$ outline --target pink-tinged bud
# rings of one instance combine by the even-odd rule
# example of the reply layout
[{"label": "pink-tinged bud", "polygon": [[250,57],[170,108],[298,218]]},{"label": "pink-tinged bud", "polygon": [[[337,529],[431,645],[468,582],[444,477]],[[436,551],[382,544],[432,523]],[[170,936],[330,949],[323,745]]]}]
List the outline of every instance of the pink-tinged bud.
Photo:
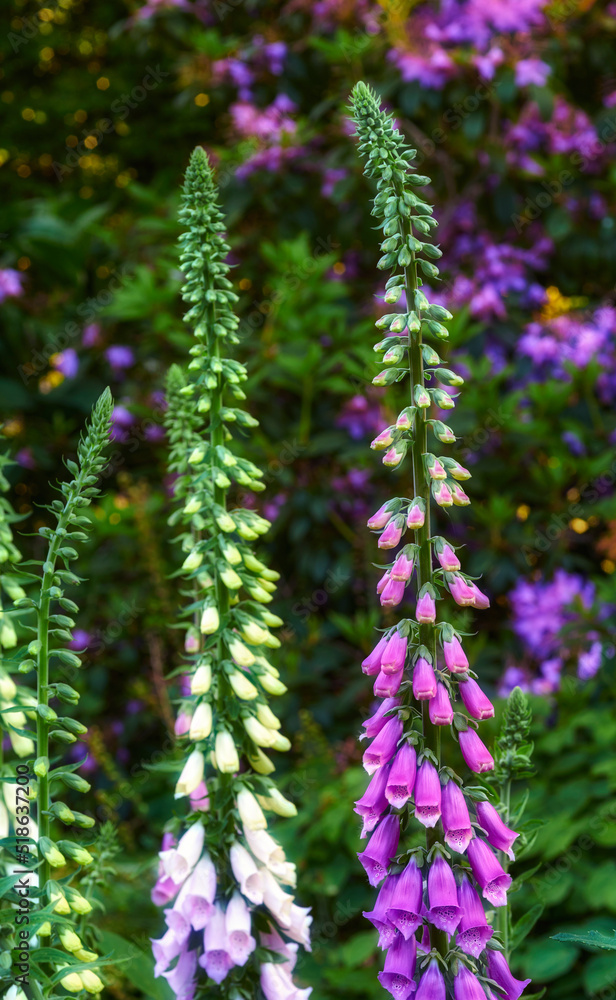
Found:
[{"label": "pink-tinged bud", "polygon": [[470,728],[459,732],[459,739],[462,755],[468,767],[476,773],[482,773],[494,769],[494,761],[491,755],[477,734],[474,729]]},{"label": "pink-tinged bud", "polygon": [[397,629],[387,642],[386,648],[383,653],[381,659],[381,669],[386,673],[396,673],[403,669],[405,665],[408,645],[408,637],[402,636]]},{"label": "pink-tinged bud", "polygon": [[453,479],[463,481],[467,480],[471,478],[471,473],[464,467],[460,465],[457,461],[450,459],[448,463],[448,470],[449,474]]},{"label": "pink-tinged bud", "polygon": [[407,520],[407,526],[409,529],[416,530],[420,529],[425,524],[425,511],[422,503],[414,501],[409,510]]},{"label": "pink-tinged bud", "polygon": [[432,494],[437,504],[443,507],[450,507],[453,503],[452,493],[445,482],[438,483],[440,484],[432,483]]},{"label": "pink-tinged bud", "polygon": [[444,684],[439,682],[437,685],[437,691],[436,695],[429,703],[429,717],[433,725],[449,725],[452,723],[454,714],[448,692]]},{"label": "pink-tinged bud", "polygon": [[428,760],[424,760],[418,770],[415,787],[415,817],[427,828],[433,828],[439,820],[441,813],[441,788],[438,774],[435,768]]},{"label": "pink-tinged bud", "polygon": [[483,691],[475,680],[469,677],[465,680],[461,680],[459,686],[459,692],[465,707],[471,716],[477,720],[483,720],[494,716],[494,707]]},{"label": "pink-tinged bud", "polygon": [[421,872],[417,866],[415,859],[411,858],[404,870],[398,877],[387,913],[388,920],[393,924],[406,940],[410,939],[422,922],[422,908],[423,882]]},{"label": "pink-tinged bud", "polygon": [[473,591],[464,578],[457,574],[447,578],[447,581],[451,595],[459,606],[472,606],[476,599]]},{"label": "pink-tinged bud", "polygon": [[389,447],[393,441],[393,433],[394,427],[390,426],[382,431],[370,444],[371,449],[376,450],[383,450]]},{"label": "pink-tinged bud", "polygon": [[458,902],[456,881],[452,870],[444,859],[439,854],[430,866],[427,879],[429,903],[428,919],[434,926],[450,935],[454,932],[460,920],[461,912]]},{"label": "pink-tinged bud", "polygon": [[399,838],[399,818],[390,814],[381,821],[372,836],[365,850],[357,855],[368,876],[369,884],[375,887],[386,876],[388,866],[397,853]]},{"label": "pink-tinged bud", "polygon": [[378,673],[380,669],[381,659],[383,653],[387,645],[387,641],[386,637],[382,637],[379,641],[377,645],[367,657],[362,662],[362,672],[367,675],[373,675]]},{"label": "pink-tinged bud", "polygon": [[454,443],[456,439],[455,435],[451,427],[450,427],[439,420],[433,420],[432,427],[433,431],[437,439],[443,443]]},{"label": "pink-tinged bud", "polygon": [[420,385],[416,385],[414,388],[414,401],[416,406],[420,408],[428,408],[431,402],[429,394],[424,387]]},{"label": "pink-tinged bud", "polygon": [[401,809],[412,796],[416,777],[416,749],[408,743],[403,743],[398,750],[390,768],[385,791],[386,800],[396,809]]},{"label": "pink-tinged bud", "polygon": [[396,932],[394,925],[390,921],[388,915],[388,909],[391,905],[396,891],[396,886],[402,875],[388,875],[378,893],[373,911],[363,912],[363,916],[371,922],[380,934],[378,944],[381,949],[389,948],[394,939]]},{"label": "pink-tinged bud", "polygon": [[174,731],[176,736],[182,736],[187,735],[190,729],[192,718],[191,714],[181,710],[177,717],[174,726]]},{"label": "pink-tinged bud", "polygon": [[413,673],[413,695],[418,700],[428,700],[435,697],[437,690],[437,682],[433,667],[425,658],[419,657],[414,666]]},{"label": "pink-tinged bud", "polygon": [[432,960],[421,978],[414,1000],[446,1000],[446,987],[443,975],[436,960]]},{"label": "pink-tinged bud", "polygon": [[406,585],[404,580],[398,580],[390,577],[383,589],[380,595],[380,602],[382,607],[395,607],[399,605],[403,599]]},{"label": "pink-tinged bud", "polygon": [[396,421],[396,428],[399,430],[410,430],[412,426],[415,412],[415,407],[406,407],[399,415]]},{"label": "pink-tinged bud", "polygon": [[490,602],[487,596],[477,587],[475,583],[471,581],[468,583],[474,598],[473,604],[478,609],[485,609],[490,607]]},{"label": "pink-tinged bud", "polygon": [[442,789],[442,799],[441,803],[444,834],[445,843],[453,850],[459,853],[464,853],[473,836],[469,813],[465,798],[462,789],[451,779]]},{"label": "pink-tinged bud", "polygon": [[482,891],[483,896],[494,906],[504,906],[507,902],[506,893],[512,882],[511,876],[505,872],[489,846],[482,839],[475,837],[469,844],[467,853],[473,874]]},{"label": "pink-tinged bud", "polygon": [[470,498],[458,484],[452,484],[451,489],[452,496],[454,505],[459,506],[465,506],[470,505]]},{"label": "pink-tinged bud", "polygon": [[425,457],[425,463],[428,474],[431,480],[436,481],[444,481],[447,477],[447,473],[441,461],[432,454],[427,454]]},{"label": "pink-tinged bud", "polygon": [[402,461],[404,458],[408,449],[408,443],[404,440],[403,440],[396,443],[393,447],[388,450],[382,460],[383,464],[388,467],[393,468],[397,467]]},{"label": "pink-tinged bud", "polygon": [[354,811],[363,818],[363,828],[361,834],[362,839],[375,828],[383,813],[388,807],[388,801],[385,795],[385,789],[387,784],[390,767],[386,766],[377,770],[371,779],[364,795],[356,801]]},{"label": "pink-tinged bud", "polygon": [[458,972],[454,980],[454,1000],[486,1000],[486,994],[482,986],[476,976],[465,966],[460,963]]},{"label": "pink-tinged bud", "polygon": [[413,559],[408,557],[403,550],[397,557],[390,571],[392,579],[408,582],[412,575],[414,563]]},{"label": "pink-tinged bud", "polygon": [[507,827],[499,813],[490,802],[478,802],[476,806],[477,820],[484,831],[490,844],[497,849],[507,853],[511,860],[515,860],[512,846],[519,834]]},{"label": "pink-tinged bud", "polygon": [[382,549],[393,548],[399,544],[404,527],[404,519],[398,516],[390,520],[378,540],[378,547]]},{"label": "pink-tinged bud", "polygon": [[380,767],[389,762],[394,755],[403,731],[402,722],[396,717],[392,717],[385,724],[364,753],[363,758],[363,765],[368,774],[372,774]]},{"label": "pink-tinged bud", "polygon": [[437,549],[437,556],[440,566],[447,572],[453,572],[461,568],[460,562],[452,547],[447,543],[446,543]]},{"label": "pink-tinged bud", "polygon": [[416,960],[416,943],[413,936],[407,942],[402,935],[397,935],[387,953],[383,972],[378,973],[379,983],[397,1000],[407,1000],[414,993],[416,986],[414,979]]},{"label": "pink-tinged bud", "polygon": [[390,718],[386,713],[399,705],[401,701],[397,698],[390,698],[383,702],[374,714],[370,717],[362,724],[366,732],[359,738],[363,739],[367,738],[372,739],[380,732]]},{"label": "pink-tinged bud", "polygon": [[382,593],[390,578],[390,573],[388,570],[381,578],[378,583],[376,589],[377,596]]},{"label": "pink-tinged bud", "polygon": [[522,980],[518,980],[514,978],[503,954],[491,948],[488,953],[487,968],[487,973],[488,977],[496,982],[501,990],[505,1000],[518,1000],[526,987],[531,983],[530,979]]},{"label": "pink-tinged bud", "polygon": [[436,606],[434,597],[428,592],[419,597],[416,607],[416,618],[419,623],[434,623],[436,619]]},{"label": "pink-tinged bud", "polygon": [[371,516],[366,525],[371,529],[380,529],[386,526],[391,517],[391,511],[389,508],[389,502],[382,505],[377,512]]},{"label": "pink-tinged bud", "polygon": [[469,662],[458,638],[454,635],[450,640],[443,641],[443,649],[446,666],[453,673],[465,673],[469,667]]},{"label": "pink-tinged bud", "polygon": [[385,673],[382,669],[376,679],[373,688],[375,697],[382,698],[392,698],[398,693],[403,679],[404,671],[402,670],[396,673]]},{"label": "pink-tinged bud", "polygon": [[458,900],[462,913],[457,936],[457,944],[464,952],[478,958],[493,934],[493,928],[487,924],[484,908],[480,898],[468,879],[464,877],[458,891]]}]

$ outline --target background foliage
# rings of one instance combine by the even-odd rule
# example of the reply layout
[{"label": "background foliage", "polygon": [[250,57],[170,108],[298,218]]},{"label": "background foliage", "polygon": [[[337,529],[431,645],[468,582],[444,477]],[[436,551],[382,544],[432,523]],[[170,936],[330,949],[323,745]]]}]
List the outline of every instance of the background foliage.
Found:
[{"label": "background foliage", "polygon": [[[539,921],[518,952],[519,969],[556,999],[615,995],[616,958],[596,945],[553,940],[553,934],[580,928],[611,932],[616,911],[613,649],[610,642],[616,561],[616,343],[616,231],[614,226],[616,122],[616,4],[590,0],[450,2],[310,0],[152,0],[148,3],[10,0],[11,20],[1,37],[0,98],[5,109],[0,274],[4,334],[0,396],[8,444],[18,463],[12,470],[12,497],[27,532],[44,523],[43,504],[94,398],[109,381],[116,399],[113,457],[86,562],[88,596],[79,625],[88,652],[79,717],[91,725],[87,746],[93,810],[118,824],[117,875],[108,878],[102,946],[133,958],[110,969],[110,996],[165,998],[165,985],[151,980],[147,938],[160,932],[160,915],[147,902],[163,825],[173,808],[171,783],[149,767],[170,751],[174,690],[163,678],[178,663],[178,633],[166,627],[177,607],[171,572],[178,560],[164,527],[169,501],[161,390],[166,370],[189,346],[181,319],[176,251],[178,188],[191,148],[202,143],[217,163],[240,289],[241,350],[250,370],[249,406],[261,422],[250,455],[268,471],[258,505],[274,522],[268,556],[283,578],[276,611],[286,619],[285,643],[277,662],[289,684],[282,724],[296,738],[284,780],[301,813],[276,831],[300,866],[298,897],[315,907],[314,950],[299,970],[321,997],[377,995],[375,936],[360,916],[372,896],[355,858],[359,828],[349,813],[364,784],[356,738],[370,705],[370,689],[357,667],[377,619],[374,594],[376,547],[362,525],[386,494],[379,466],[366,445],[389,419],[374,388],[371,319],[377,304],[376,243],[345,108],[351,85],[361,77],[377,87],[425,159],[445,253],[442,297],[455,314],[450,355],[468,379],[463,408],[447,418],[460,438],[458,456],[472,467],[470,527],[452,526],[493,601],[471,643],[476,668],[489,687],[505,692],[518,681],[534,694],[537,776],[531,781],[530,816],[544,821],[516,871],[542,866],[525,881],[513,905]],[[458,625],[474,631],[475,621],[464,611]]]}]

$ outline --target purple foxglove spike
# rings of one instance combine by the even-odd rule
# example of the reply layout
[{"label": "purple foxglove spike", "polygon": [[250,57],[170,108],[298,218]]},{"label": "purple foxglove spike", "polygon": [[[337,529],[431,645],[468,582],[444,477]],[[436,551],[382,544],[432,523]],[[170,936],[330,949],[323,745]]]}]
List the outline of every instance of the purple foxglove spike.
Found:
[{"label": "purple foxglove spike", "polygon": [[381,657],[381,669],[387,673],[398,673],[405,665],[408,643],[408,638],[401,635],[399,631],[395,631],[387,643],[386,648]]},{"label": "purple foxglove spike", "polygon": [[434,598],[428,592],[418,599],[416,607],[416,618],[419,623],[434,623],[436,619],[436,606]]},{"label": "purple foxglove spike", "polygon": [[433,828],[439,820],[441,813],[441,788],[438,774],[435,768],[428,760],[424,760],[417,773],[415,788],[415,817],[427,828]]},{"label": "purple foxglove spike", "polygon": [[518,980],[514,978],[510,970],[507,962],[503,954],[493,949],[488,950],[487,970],[487,974],[489,978],[494,980],[499,986],[503,993],[505,1000],[518,1000],[526,987],[531,981],[530,979],[522,980]]},{"label": "purple foxglove spike", "polygon": [[388,875],[378,893],[373,911],[363,911],[363,916],[371,922],[380,934],[378,944],[381,949],[389,948],[396,934],[396,930],[389,918],[388,913],[396,892],[396,887],[402,875]]},{"label": "purple foxglove spike", "polygon": [[476,806],[477,819],[481,827],[486,833],[489,843],[495,848],[508,854],[511,860],[515,860],[512,846],[519,834],[506,826],[502,818],[493,805],[488,802],[479,802]]},{"label": "purple foxglove spike", "polygon": [[164,972],[163,975],[167,981],[175,997],[181,1000],[192,1000],[195,994],[196,990],[195,974],[197,969],[197,950],[185,951],[180,954],[177,965],[169,972]]},{"label": "purple foxglove spike", "polygon": [[416,749],[408,743],[403,743],[398,750],[390,768],[385,789],[385,795],[388,802],[397,809],[401,809],[412,796],[416,775]]},{"label": "purple foxglove spike", "polygon": [[463,673],[467,671],[470,666],[459,639],[454,635],[450,640],[446,640],[443,644],[443,649],[446,666],[452,673]]},{"label": "purple foxglove spike", "polygon": [[389,921],[401,934],[407,940],[414,934],[422,922],[422,909],[423,881],[421,873],[413,857],[399,876],[386,912]]},{"label": "purple foxglove spike", "polygon": [[437,552],[437,556],[440,566],[447,572],[453,572],[459,570],[461,566],[460,562],[453,548],[446,542]]},{"label": "purple foxglove spike", "polygon": [[404,580],[400,580],[390,577],[383,589],[380,595],[380,602],[382,607],[395,607],[399,605],[403,599],[406,585]]},{"label": "purple foxglove spike", "polygon": [[494,707],[477,682],[470,677],[459,683],[459,690],[461,698],[467,710],[472,717],[478,720],[483,720],[494,716]]},{"label": "purple foxglove spike", "polygon": [[434,698],[437,692],[437,682],[433,667],[425,658],[419,657],[413,669],[413,695],[418,700],[428,700]]},{"label": "purple foxglove spike", "polygon": [[407,527],[413,530],[417,530],[424,526],[425,518],[425,513],[423,507],[417,503],[413,503],[409,510],[407,518]]},{"label": "purple foxglove spike", "polygon": [[463,606],[472,606],[475,602],[475,596],[473,591],[462,576],[455,574],[448,581],[449,589],[452,596],[458,605]]},{"label": "purple foxglove spike", "polygon": [[375,713],[362,724],[366,731],[360,738],[362,739],[375,737],[389,720],[384,714],[400,704],[400,699],[396,698],[391,698],[385,700],[379,707]]},{"label": "purple foxglove spike", "polygon": [[412,575],[414,563],[412,557],[410,560],[405,553],[401,551],[390,570],[392,579],[402,581],[408,582]]},{"label": "purple foxglove spike", "polygon": [[399,543],[401,538],[404,525],[404,521],[397,518],[392,518],[388,523],[378,540],[378,547],[382,549],[387,549],[396,547]]},{"label": "purple foxglove spike", "polygon": [[439,682],[437,685],[437,691],[436,695],[429,703],[429,717],[433,725],[448,725],[452,723],[454,714],[450,699],[449,694],[445,685]]},{"label": "purple foxglove spike", "polygon": [[374,684],[373,689],[375,697],[384,698],[392,698],[398,693],[403,677],[405,671],[401,670],[397,673],[393,674],[381,671],[378,676]]},{"label": "purple foxglove spike", "polygon": [[388,503],[385,503],[380,507],[378,511],[373,514],[367,522],[367,526],[371,529],[376,530],[384,528],[391,518],[391,512],[388,508]]},{"label": "purple foxglove spike", "polygon": [[482,895],[495,906],[504,906],[507,902],[506,893],[512,882],[511,876],[505,872],[489,846],[479,838],[475,837],[469,844],[467,852],[473,874],[482,891]]},{"label": "purple foxglove spike", "polygon": [[225,921],[225,915],[218,905],[204,930],[204,952],[199,959],[199,965],[204,968],[210,978],[219,984],[223,981],[234,964],[229,951],[229,946]]},{"label": "purple foxglove spike", "polygon": [[447,862],[439,854],[430,866],[427,879],[429,904],[428,919],[433,925],[452,936],[460,920],[461,910],[458,904],[457,888],[454,874]]},{"label": "purple foxglove spike", "polygon": [[464,853],[473,836],[469,813],[465,798],[462,789],[451,779],[442,789],[442,820],[445,843],[453,850],[459,853]]},{"label": "purple foxglove spike", "polygon": [[427,969],[422,976],[415,996],[415,1000],[446,1000],[447,995],[445,982],[437,961],[433,959],[430,963]]},{"label": "purple foxglove spike", "polygon": [[369,675],[376,674],[380,671],[381,658],[387,644],[387,639],[384,635],[379,641],[375,648],[372,651],[362,662],[362,673]]},{"label": "purple foxglove spike", "polygon": [[381,595],[386,586],[389,581],[390,577],[390,573],[388,570],[381,578],[378,583],[376,589],[377,595]]},{"label": "purple foxglove spike", "polygon": [[370,883],[374,888],[387,874],[387,867],[397,851],[400,830],[398,817],[389,815],[380,822],[372,836],[365,850],[357,855],[367,874]]},{"label": "purple foxglove spike", "polygon": [[485,609],[490,607],[490,602],[487,596],[477,587],[475,583],[471,581],[468,583],[474,598],[473,605],[478,609]]},{"label": "purple foxglove spike", "polygon": [[455,1000],[486,1000],[486,994],[481,984],[474,974],[465,966],[460,963],[458,972],[454,980],[454,996]]},{"label": "purple foxglove spike", "polygon": [[466,953],[477,959],[493,934],[493,928],[487,924],[484,907],[478,894],[468,879],[464,877],[458,891],[458,900],[462,913],[458,929],[456,940],[457,945]]},{"label": "purple foxglove spike", "polygon": [[476,773],[482,773],[494,769],[494,761],[491,755],[475,731],[471,728],[459,732],[459,742],[462,755],[468,767]]},{"label": "purple foxglove spike", "polygon": [[371,780],[363,796],[356,801],[354,811],[363,818],[363,827],[361,835],[362,840],[368,833],[373,831],[382,814],[388,806],[388,801],[385,795],[385,791],[391,766],[387,765],[377,770]]},{"label": "purple foxglove spike", "polygon": [[417,989],[414,979],[416,960],[416,943],[413,937],[406,941],[402,935],[397,935],[387,953],[385,961],[384,970],[377,975],[382,986],[397,1000],[406,1000]]},{"label": "purple foxglove spike", "polygon": [[251,934],[251,917],[250,912],[243,898],[239,893],[235,891],[226,908],[225,918],[228,946],[228,953],[236,966],[244,966],[250,955],[256,948],[256,941]]}]

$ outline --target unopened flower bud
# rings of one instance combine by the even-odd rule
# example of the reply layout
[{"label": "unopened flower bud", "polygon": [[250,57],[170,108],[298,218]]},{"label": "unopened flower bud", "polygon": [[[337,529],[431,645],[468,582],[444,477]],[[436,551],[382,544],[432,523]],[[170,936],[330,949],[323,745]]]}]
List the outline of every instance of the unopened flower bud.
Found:
[{"label": "unopened flower bud", "polygon": [[239,759],[235,743],[231,734],[224,730],[217,732],[215,743],[215,752],[218,769],[223,773],[236,773],[239,769]]},{"label": "unopened flower bud", "polygon": [[212,728],[212,712],[211,705],[207,702],[201,702],[197,707],[192,718],[189,731],[190,739],[194,742],[205,739],[210,735]]},{"label": "unopened flower bud", "polygon": [[236,803],[242,824],[247,828],[251,830],[262,830],[267,828],[267,822],[262,810],[254,796],[247,788],[242,788],[237,796]]},{"label": "unopened flower bud", "polygon": [[103,983],[96,973],[92,970],[83,969],[79,974],[83,984],[84,989],[89,993],[95,994],[100,993],[103,989]]},{"label": "unopened flower bud", "polygon": [[198,750],[194,750],[187,759],[176,785],[175,792],[175,798],[179,798],[188,795],[196,789],[203,779],[204,769],[204,758],[202,753]]},{"label": "unopened flower bud", "polygon": [[259,703],[257,706],[257,718],[263,725],[271,729],[275,729],[277,730],[281,728],[281,722],[271,710],[266,703]]},{"label": "unopened flower bud", "polygon": [[244,727],[248,735],[257,746],[262,747],[272,747],[275,737],[275,732],[259,722],[257,718],[253,716],[249,716],[243,720]]},{"label": "unopened flower bud", "polygon": [[413,393],[414,401],[416,406],[424,409],[430,407],[430,396],[424,387],[420,385],[415,385]]},{"label": "unopened flower bud", "polygon": [[380,432],[370,445],[371,449],[376,450],[385,450],[393,443],[393,436],[394,426],[392,425]]},{"label": "unopened flower bud", "polygon": [[385,455],[382,460],[384,465],[391,468],[394,468],[400,465],[406,454],[408,449],[408,442],[404,440],[397,442]]},{"label": "unopened flower bud", "polygon": [[84,989],[80,976],[76,973],[70,973],[61,979],[61,984],[67,992],[74,993],[80,992]]},{"label": "unopened flower bud", "polygon": [[247,756],[250,764],[254,771],[262,775],[269,775],[275,771],[275,766],[259,747],[255,747],[253,751],[248,753]]},{"label": "unopened flower bud", "polygon": [[186,558],[182,566],[182,571],[191,572],[197,569],[201,564],[203,560],[203,554],[193,549]]},{"label": "unopened flower bud", "polygon": [[202,634],[213,634],[218,630],[220,622],[217,608],[212,605],[204,607],[202,614],[200,625],[200,630]]},{"label": "unopened flower bud", "polygon": [[62,946],[69,952],[75,952],[83,947],[82,942],[78,935],[72,930],[69,928],[64,928],[60,930],[59,935]]},{"label": "unopened flower bud", "polygon": [[38,844],[41,853],[52,867],[61,867],[66,864],[66,860],[64,856],[50,839],[46,837],[40,837]]},{"label": "unopened flower bud", "polygon": [[258,691],[256,687],[242,671],[233,671],[228,676],[229,682],[236,696],[243,700],[254,700],[258,695]]},{"label": "unopened flower bud", "polygon": [[212,676],[211,665],[209,661],[199,664],[191,679],[191,695],[202,695],[208,693],[210,689]]},{"label": "unopened flower bud", "polygon": [[238,639],[234,637],[228,644],[229,652],[235,663],[240,666],[250,666],[254,664],[255,660],[255,656],[247,646]]},{"label": "unopened flower bud", "polygon": [[407,519],[407,527],[410,529],[417,530],[424,526],[425,518],[425,506],[424,501],[420,498],[415,498],[413,501],[409,509]]}]

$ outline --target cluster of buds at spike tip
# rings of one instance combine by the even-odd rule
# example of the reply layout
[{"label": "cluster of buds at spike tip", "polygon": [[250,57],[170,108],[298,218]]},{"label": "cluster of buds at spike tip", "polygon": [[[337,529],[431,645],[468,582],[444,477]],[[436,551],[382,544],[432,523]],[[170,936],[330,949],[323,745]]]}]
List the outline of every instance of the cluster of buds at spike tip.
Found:
[{"label": "cluster of buds at spike tip", "polygon": [[[437,280],[440,251],[428,238],[436,225],[431,208],[417,193],[430,179],[412,172],[415,155],[369,88],[361,82],[353,90],[352,109],[362,154],[367,158],[365,174],[378,182],[373,211],[385,236],[378,268],[390,272],[384,300],[402,309],[378,318],[376,327],[388,335],[375,349],[409,359],[405,368],[388,367],[373,381],[384,386],[409,379],[409,417],[377,437],[375,447],[404,447],[412,479],[413,497],[388,500],[368,521],[368,527],[379,534],[378,547],[393,551],[393,559],[377,587],[382,604],[392,607],[406,599],[413,612],[386,631],[361,666],[364,673],[374,676],[374,695],[384,701],[365,726],[364,768],[371,777],[365,794],[355,803],[368,843],[358,855],[371,885],[380,887],[373,910],[365,914],[379,932],[379,946],[387,952],[379,981],[396,999],[469,1000],[495,996],[517,1000],[527,983],[512,978],[485,910],[505,906],[511,878],[500,863],[498,851],[511,855],[516,836],[487,798],[487,793],[466,781],[441,759],[441,744],[456,747],[468,770],[477,774],[493,770],[494,761],[476,729],[495,711],[470,668],[462,637],[443,617],[448,594],[459,605],[480,609],[490,602],[464,569],[455,547],[446,537],[430,533],[436,507],[466,506],[470,500],[459,484],[471,475],[454,457],[440,454],[440,444],[454,444],[455,434],[433,410],[453,408],[453,396],[443,387],[461,386],[464,380],[444,365],[437,351],[422,338],[447,339],[448,310],[431,302],[421,279]],[[410,819],[425,829],[426,847],[407,847],[401,839]],[[449,730],[451,744],[439,737]]]},{"label": "cluster of buds at spike tip", "polygon": [[[94,818],[74,808],[74,793],[86,793],[91,785],[77,773],[75,765],[61,762],[67,747],[88,731],[70,711],[79,701],[79,692],[66,681],[67,670],[77,672],[82,658],[70,648],[78,606],[65,595],[68,587],[72,592],[81,581],[70,569],[92,523],[86,509],[99,492],[99,479],[107,464],[103,453],[108,442],[113,402],[108,388],[99,398],[77,450],[77,460],[64,460],[73,478],[60,484],[61,497],[46,508],[54,525],[41,527],[39,533],[47,544],[46,556],[40,563],[30,562],[27,573],[18,568],[1,578],[2,588],[12,601],[15,615],[35,618],[26,628],[36,636],[12,658],[20,675],[36,674],[36,694],[16,682],[0,664],[0,700],[15,706],[2,716],[17,756],[30,758],[30,764],[9,764],[18,785],[11,784],[13,804],[7,813],[0,807],[1,836],[6,837],[11,831],[17,837],[14,858],[21,870],[33,872],[29,882],[48,918],[33,928],[28,945],[37,997],[49,994],[51,976],[73,994],[100,995],[104,985],[94,968],[71,971],[71,966],[96,965],[100,956],[88,948],[94,932],[83,919],[93,910],[83,890],[88,876],[81,871],[95,861],[91,849]],[[16,564],[20,558],[2,525],[4,517],[0,515],[0,564],[7,549]],[[35,599],[29,596],[34,587],[33,565],[39,565],[40,589]],[[24,932],[17,929],[15,948],[24,948]],[[16,646],[16,637],[7,642],[5,634],[0,636],[2,646]],[[31,818],[25,805],[29,799],[37,805]],[[6,895],[12,906],[19,904],[20,894]],[[67,789],[71,792],[71,806],[63,800]],[[47,954],[39,960],[36,954],[42,947]],[[0,507],[5,517],[7,509],[3,500]]]},{"label": "cluster of buds at spike tip", "polygon": [[[157,976],[164,975],[176,995],[188,1000],[214,983],[224,996],[265,994],[266,1000],[293,996],[303,1000],[311,991],[296,988],[291,975],[299,944],[309,949],[310,912],[294,902],[295,868],[268,830],[269,817],[295,816],[296,806],[282,795],[270,776],[275,768],[269,752],[289,750],[290,744],[267,699],[287,690],[269,656],[281,643],[272,630],[284,623],[268,609],[278,577],[254,552],[251,544],[266,532],[270,523],[251,509],[226,503],[229,488],[263,490],[261,470],[233,450],[233,429],[252,427],[257,423],[241,406],[246,370],[239,361],[226,357],[226,347],[237,343],[238,320],[232,309],[237,299],[229,279],[228,246],[211,167],[202,148],[195,149],[186,173],[180,216],[186,230],[180,240],[180,262],[186,279],[181,294],[190,308],[183,319],[193,328],[195,340],[187,373],[175,365],[169,373],[167,423],[171,447],[170,470],[177,474],[175,494],[178,505],[169,522],[181,525],[180,545],[185,557],[180,572],[187,595],[184,682],[175,731],[184,756],[175,788],[175,800],[188,802],[189,812],[171,821],[159,855],[159,875],[151,898],[165,909],[166,933],[153,943]],[[263,957],[263,948],[280,956],[278,962]]]}]

